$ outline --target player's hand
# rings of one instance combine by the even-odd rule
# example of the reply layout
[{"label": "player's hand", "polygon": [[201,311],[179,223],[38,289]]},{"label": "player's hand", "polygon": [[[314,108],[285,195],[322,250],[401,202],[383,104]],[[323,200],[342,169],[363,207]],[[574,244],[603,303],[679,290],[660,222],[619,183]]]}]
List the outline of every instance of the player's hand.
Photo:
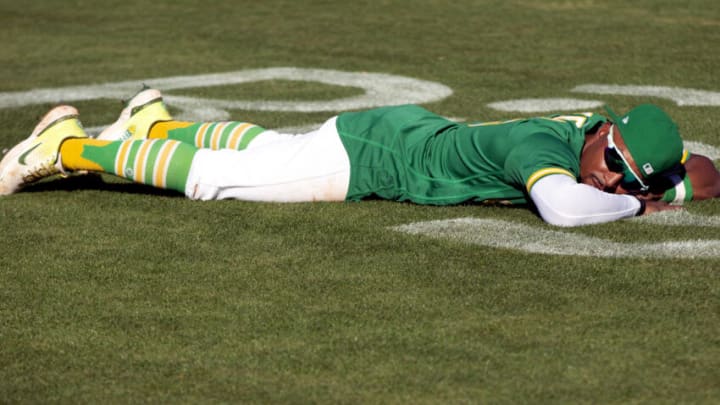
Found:
[{"label": "player's hand", "polygon": [[637,199],[649,201],[652,200],[661,200],[664,194],[664,191],[660,193],[655,193],[651,190],[645,191],[631,190],[627,190],[623,188],[622,184],[618,184],[614,192],[616,194],[628,194],[633,196],[637,198]]},{"label": "player's hand", "polygon": [[636,198],[648,201],[659,200],[663,197],[664,193],[657,194],[655,193],[649,192],[646,192],[642,193],[630,193]]},{"label": "player's hand", "polygon": [[643,215],[651,214],[656,212],[672,210],[681,210],[682,208],[681,206],[671,205],[664,201],[646,200],[646,207]]}]

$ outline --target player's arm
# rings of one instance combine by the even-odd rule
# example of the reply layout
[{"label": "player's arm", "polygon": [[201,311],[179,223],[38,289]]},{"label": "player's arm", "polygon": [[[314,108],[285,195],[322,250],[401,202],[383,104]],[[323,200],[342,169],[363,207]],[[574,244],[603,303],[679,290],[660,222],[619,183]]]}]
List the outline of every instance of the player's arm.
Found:
[{"label": "player's arm", "polygon": [[579,164],[578,157],[567,143],[543,133],[538,133],[529,136],[509,153],[505,161],[506,178],[509,183],[524,186],[541,217],[550,224],[560,226],[575,226],[613,221],[646,213],[676,208],[662,201],[642,201],[633,195],[608,193],[586,184],[578,183]]},{"label": "player's arm", "polygon": [[696,200],[700,200],[720,197],[720,173],[716,168],[712,160],[703,155],[691,154],[684,164],[684,173],[680,174],[671,174],[667,178],[670,184],[663,187],[661,191],[654,192],[652,191],[643,195],[637,195],[638,198],[642,198],[648,200],[660,200],[677,205],[682,205],[685,201]]},{"label": "player's arm", "polygon": [[692,200],[700,200],[720,197],[720,174],[712,161],[707,157],[702,155],[692,154],[685,164],[686,176],[689,180],[692,187]]},{"label": "player's arm", "polygon": [[533,183],[530,189],[530,196],[541,217],[550,224],[560,226],[575,226],[607,222],[639,215],[675,208],[662,201],[642,201],[633,196],[607,193],[585,184],[579,183],[571,176],[560,174],[552,174],[543,177]]}]

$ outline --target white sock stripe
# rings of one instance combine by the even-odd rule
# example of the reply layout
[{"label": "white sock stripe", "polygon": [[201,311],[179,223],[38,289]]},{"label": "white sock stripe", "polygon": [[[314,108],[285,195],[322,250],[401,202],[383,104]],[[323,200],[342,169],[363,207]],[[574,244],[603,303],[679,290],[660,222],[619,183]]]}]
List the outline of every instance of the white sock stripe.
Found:
[{"label": "white sock stripe", "polygon": [[121,143],[116,156],[114,164],[115,169],[115,173],[121,176],[125,175],[124,174],[124,169],[127,158],[129,148],[130,144],[130,141],[125,141]]},{"label": "white sock stripe", "polygon": [[245,128],[246,124],[242,123],[238,123],[238,124],[232,131],[230,135],[227,140],[227,144],[224,146],[227,148],[232,148],[232,144],[235,143],[236,138],[240,136],[239,133],[243,132],[243,128]]},{"label": "white sock stripe", "polygon": [[114,164],[114,169],[116,174],[121,174],[120,156],[122,155],[122,151],[123,145],[122,143],[118,149],[118,152],[115,157]]},{"label": "white sock stripe", "polygon": [[152,140],[141,141],[143,142],[140,146],[135,158],[134,173],[133,180],[139,183],[144,183],[145,172],[147,165],[148,161],[149,151],[152,146],[157,140],[154,139]]},{"label": "white sock stripe", "polygon": [[230,145],[227,146],[231,149],[236,150],[237,150],[242,140],[247,132],[251,129],[255,127],[255,125],[249,123],[245,123],[239,127],[240,131],[232,141]]},{"label": "white sock stripe", "polygon": [[204,138],[207,131],[210,125],[210,123],[203,123],[199,128],[197,132],[196,131],[195,142],[195,146],[199,148],[203,148]]},{"label": "white sock stripe", "polygon": [[148,146],[153,141],[149,141],[143,143],[139,146],[137,154],[135,156],[135,168],[134,173],[133,180],[137,182],[142,182],[144,178],[144,172],[145,172],[148,148]]},{"label": "white sock stripe", "polygon": [[158,186],[158,181],[156,180],[158,177],[158,173],[162,170],[161,166],[161,162],[164,151],[166,150],[168,146],[168,142],[165,142],[160,148],[160,150],[158,151],[156,164],[154,166],[152,176],[152,182],[154,186]]},{"label": "white sock stripe", "polygon": [[153,183],[156,187],[165,188],[167,181],[167,176],[170,163],[174,154],[180,143],[176,141],[167,141],[162,147],[158,154],[158,158],[153,175]]},{"label": "white sock stripe", "polygon": [[210,145],[211,149],[218,150],[219,148],[219,142],[223,131],[227,126],[230,123],[226,122],[222,122],[217,124],[214,130],[210,141]]},{"label": "white sock stripe", "polygon": [[233,122],[233,126],[224,142],[221,146],[221,148],[227,149],[231,148],[231,145],[236,137],[240,136],[243,130],[248,124],[244,122],[239,122],[235,121],[237,122]]},{"label": "white sock stripe", "polygon": [[683,204],[686,196],[686,190],[685,185],[683,181],[680,181],[675,187],[675,191],[676,193],[675,198],[672,202],[672,204]]}]

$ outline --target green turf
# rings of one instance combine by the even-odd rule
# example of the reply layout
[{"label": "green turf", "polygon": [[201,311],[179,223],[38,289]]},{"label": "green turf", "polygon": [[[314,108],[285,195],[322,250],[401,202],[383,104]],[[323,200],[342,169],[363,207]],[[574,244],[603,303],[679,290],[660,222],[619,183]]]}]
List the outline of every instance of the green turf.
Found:
[{"label": "green turf", "polygon": [[[495,218],[549,229],[529,210],[479,206],[427,207],[377,201],[358,203],[266,204],[226,201],[201,203],[108,178],[87,177],[44,183],[0,200],[0,403],[669,403],[718,403],[720,392],[720,259],[608,259],[535,255],[402,234],[387,227],[412,222],[463,217]],[[532,97],[598,98],[622,111],[639,102],[654,101],[670,111],[688,138],[720,147],[719,107],[681,107],[665,99],[569,93],[575,85],[590,83],[675,86],[720,92],[720,8],[714,0],[672,1],[438,1],[188,1],[16,2],[0,1],[0,92],[287,66],[387,73],[438,82],[453,88],[453,96],[426,106],[446,116],[483,120],[518,116],[486,107],[489,102]],[[357,89],[281,81],[171,92],[230,99],[319,100],[356,95]],[[720,229],[647,225],[627,221],[566,231],[625,243],[720,238]],[[0,146],[10,146],[27,135],[49,104],[0,110]],[[332,113],[232,111],[233,119],[251,119],[268,127],[317,124]],[[120,108],[117,99],[76,102],[88,127],[111,122]],[[720,201],[690,203],[689,213],[720,216]]]}]

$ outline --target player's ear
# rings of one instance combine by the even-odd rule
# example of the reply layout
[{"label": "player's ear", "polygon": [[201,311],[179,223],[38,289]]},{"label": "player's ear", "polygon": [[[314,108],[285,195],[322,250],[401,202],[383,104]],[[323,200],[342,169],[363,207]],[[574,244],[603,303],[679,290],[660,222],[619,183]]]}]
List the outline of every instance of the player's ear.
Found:
[{"label": "player's ear", "polygon": [[598,126],[596,130],[594,131],[594,135],[600,137],[604,136],[608,134],[612,125],[612,123],[608,121]]},{"label": "player's ear", "polygon": [[608,134],[610,129],[611,123],[607,122],[608,123],[599,124],[593,128],[587,131],[585,135],[585,147],[583,148],[583,152],[590,146],[598,143],[603,141],[604,137]]}]

